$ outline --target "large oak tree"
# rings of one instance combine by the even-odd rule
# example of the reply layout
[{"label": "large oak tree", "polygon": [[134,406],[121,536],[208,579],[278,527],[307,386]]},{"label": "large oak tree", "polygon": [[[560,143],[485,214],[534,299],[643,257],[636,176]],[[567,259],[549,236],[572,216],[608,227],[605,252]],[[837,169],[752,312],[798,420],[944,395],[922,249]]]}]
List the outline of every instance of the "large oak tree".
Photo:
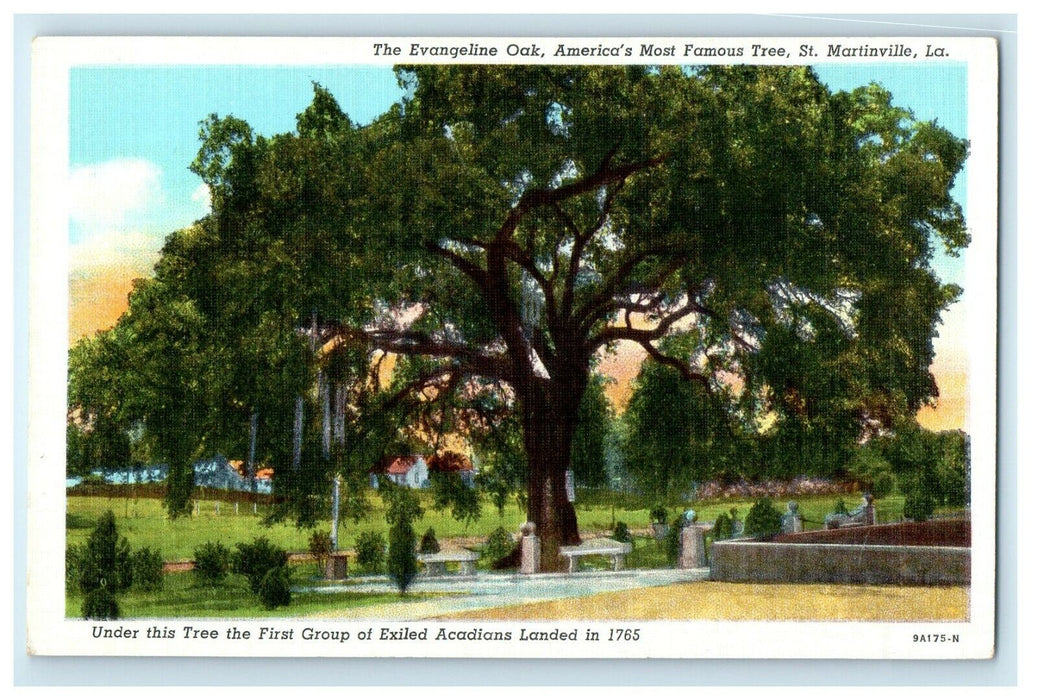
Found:
[{"label": "large oak tree", "polygon": [[[264,139],[235,117],[212,118],[203,125],[203,146],[193,167],[213,191],[213,212],[170,275],[202,314],[242,333],[263,321],[304,331],[319,362],[347,349],[398,356],[391,399],[421,391],[427,408],[438,402],[453,409],[455,430],[478,422],[479,407],[504,405],[519,418],[527,468],[528,518],[538,524],[544,569],[559,569],[558,547],[579,542],[576,514],[566,495],[565,476],[581,406],[596,358],[624,343],[640,347],[649,360],[668,366],[746,424],[767,410],[810,418],[839,407],[840,425],[859,432],[912,412],[937,394],[930,368],[935,324],[958,290],[940,284],[930,265],[936,244],[954,252],[968,241],[962,214],[948,192],[966,157],[966,144],[935,124],[916,122],[877,85],[834,94],[804,67],[416,66],[397,70],[407,97],[369,125],[354,125],[327,91],[317,85],[313,104],[298,116],[296,132]],[[255,386],[253,402],[271,392]]]}]

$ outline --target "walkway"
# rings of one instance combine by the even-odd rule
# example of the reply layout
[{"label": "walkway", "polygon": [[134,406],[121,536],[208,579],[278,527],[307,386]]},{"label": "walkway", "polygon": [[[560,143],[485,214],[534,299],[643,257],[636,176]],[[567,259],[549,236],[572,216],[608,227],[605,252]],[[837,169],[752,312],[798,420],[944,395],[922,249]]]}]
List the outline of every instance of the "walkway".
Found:
[{"label": "walkway", "polygon": [[[432,578],[417,578],[409,589],[409,593],[428,593],[445,595],[417,600],[404,600],[396,603],[320,613],[320,617],[409,620],[433,618],[453,613],[579,597],[602,593],[646,588],[704,580],[708,577],[709,568],[687,570],[628,570],[617,572],[585,572],[573,574],[551,574],[521,575],[514,573],[481,572],[475,577],[448,576]],[[396,587],[384,577],[361,579],[340,585],[314,587],[306,590],[315,593],[328,592],[396,593]]]}]

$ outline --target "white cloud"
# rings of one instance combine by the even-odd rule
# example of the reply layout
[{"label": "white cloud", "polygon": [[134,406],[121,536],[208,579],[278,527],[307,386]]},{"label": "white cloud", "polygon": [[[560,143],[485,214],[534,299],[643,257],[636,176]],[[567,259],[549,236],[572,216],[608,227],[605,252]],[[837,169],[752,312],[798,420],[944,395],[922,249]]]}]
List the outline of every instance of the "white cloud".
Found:
[{"label": "white cloud", "polygon": [[165,199],[161,184],[162,170],[152,162],[141,159],[118,159],[101,163],[73,168],[69,178],[70,202],[70,215],[72,220],[88,230],[101,230],[126,225],[131,215],[163,203]]},{"label": "white cloud", "polygon": [[211,192],[207,184],[203,183],[198,186],[191,194],[191,200],[202,204],[207,211],[211,210]]},{"label": "white cloud", "polygon": [[149,268],[157,261],[164,237],[136,231],[109,230],[89,237],[69,247],[70,263],[73,273],[99,267],[130,267],[142,270]]}]

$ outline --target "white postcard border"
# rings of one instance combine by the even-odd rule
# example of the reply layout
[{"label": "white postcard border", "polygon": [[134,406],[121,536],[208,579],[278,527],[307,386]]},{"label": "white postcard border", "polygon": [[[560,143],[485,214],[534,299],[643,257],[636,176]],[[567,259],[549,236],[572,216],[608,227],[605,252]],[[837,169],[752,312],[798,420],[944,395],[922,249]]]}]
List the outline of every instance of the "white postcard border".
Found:
[{"label": "white postcard border", "polygon": [[[63,550],[65,371],[67,364],[67,213],[55,195],[68,179],[68,68],[85,63],[336,63],[421,62],[413,56],[373,56],[370,45],[379,39],[159,38],[101,38],[38,39],[34,55],[32,103],[32,237],[30,243],[29,465],[28,638],[32,653],[93,655],[549,657],[562,658],[617,657],[695,658],[982,658],[991,655],[994,642],[995,422],[997,219],[997,65],[995,41],[969,38],[846,38],[846,42],[911,44],[921,54],[926,44],[942,43],[950,48],[949,59],[969,64],[969,224],[974,239],[968,255],[967,277],[973,299],[970,311],[970,431],[973,442],[973,570],[970,623],[780,623],[644,622],[644,642],[625,648],[604,650],[582,640],[577,644],[526,645],[465,642],[435,645],[424,642],[354,645],[297,642],[303,626],[351,631],[354,640],[369,627],[419,628],[486,629],[564,629],[609,628],[606,623],[417,623],[300,621],[161,621],[176,627],[209,627],[289,625],[299,629],[293,642],[272,641],[264,646],[235,644],[225,639],[145,643],[126,639],[94,640],[91,623],[64,619],[62,558],[47,554]],[[822,45],[833,38],[771,37],[767,39],[693,38],[701,45],[761,42]],[[912,645],[911,635],[936,631],[961,635],[964,642],[953,648]],[[478,41],[502,45],[533,43],[552,45],[557,39],[422,39],[418,42],[463,46]],[[594,45],[622,43],[624,39],[565,39],[566,43]],[[575,63],[617,63],[617,56],[584,56]],[[120,621],[119,627],[143,630],[155,621]],[[789,57],[764,57],[758,62],[797,63]],[[865,63],[870,58],[833,59]],[[653,40],[640,37],[626,40],[641,43]],[[385,42],[406,42],[397,36]]]}]

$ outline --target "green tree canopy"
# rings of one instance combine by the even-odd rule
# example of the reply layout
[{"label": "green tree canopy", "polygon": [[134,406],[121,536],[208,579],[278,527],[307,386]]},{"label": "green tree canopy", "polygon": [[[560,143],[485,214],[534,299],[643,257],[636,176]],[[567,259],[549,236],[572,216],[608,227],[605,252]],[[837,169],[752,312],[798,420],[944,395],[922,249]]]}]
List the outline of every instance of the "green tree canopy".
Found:
[{"label": "green tree canopy", "polygon": [[[935,124],[916,122],[878,85],[832,94],[807,67],[416,66],[397,69],[408,97],[367,126],[354,125],[320,85],[311,106],[298,116],[296,132],[265,139],[233,116],[206,120],[195,170],[213,190],[213,214],[168,244],[156,273],[192,304],[189,310],[226,329],[230,362],[244,349],[243,339],[275,339],[282,349],[305,337],[311,359],[288,364],[321,373],[327,344],[398,356],[388,407],[407,394],[425,396],[412,404],[428,414],[437,403],[459,431],[493,420],[485,408],[502,405],[515,413],[523,441],[529,518],[538,524],[545,569],[559,569],[558,546],[579,541],[575,511],[566,499],[564,475],[595,358],[625,342],[634,344],[703,393],[730,406],[731,420],[747,426],[763,411],[805,421],[828,420],[834,405],[833,430],[889,422],[933,399],[936,389],[929,371],[935,322],[958,290],[940,284],[930,266],[934,245],[957,251],[967,240],[962,214],[948,192],[966,156],[966,144]],[[296,407],[286,413],[299,425],[301,380],[275,390],[264,373],[253,398],[239,384],[228,390],[245,407],[267,395]],[[662,341],[672,335],[680,352],[671,355]]]}]

